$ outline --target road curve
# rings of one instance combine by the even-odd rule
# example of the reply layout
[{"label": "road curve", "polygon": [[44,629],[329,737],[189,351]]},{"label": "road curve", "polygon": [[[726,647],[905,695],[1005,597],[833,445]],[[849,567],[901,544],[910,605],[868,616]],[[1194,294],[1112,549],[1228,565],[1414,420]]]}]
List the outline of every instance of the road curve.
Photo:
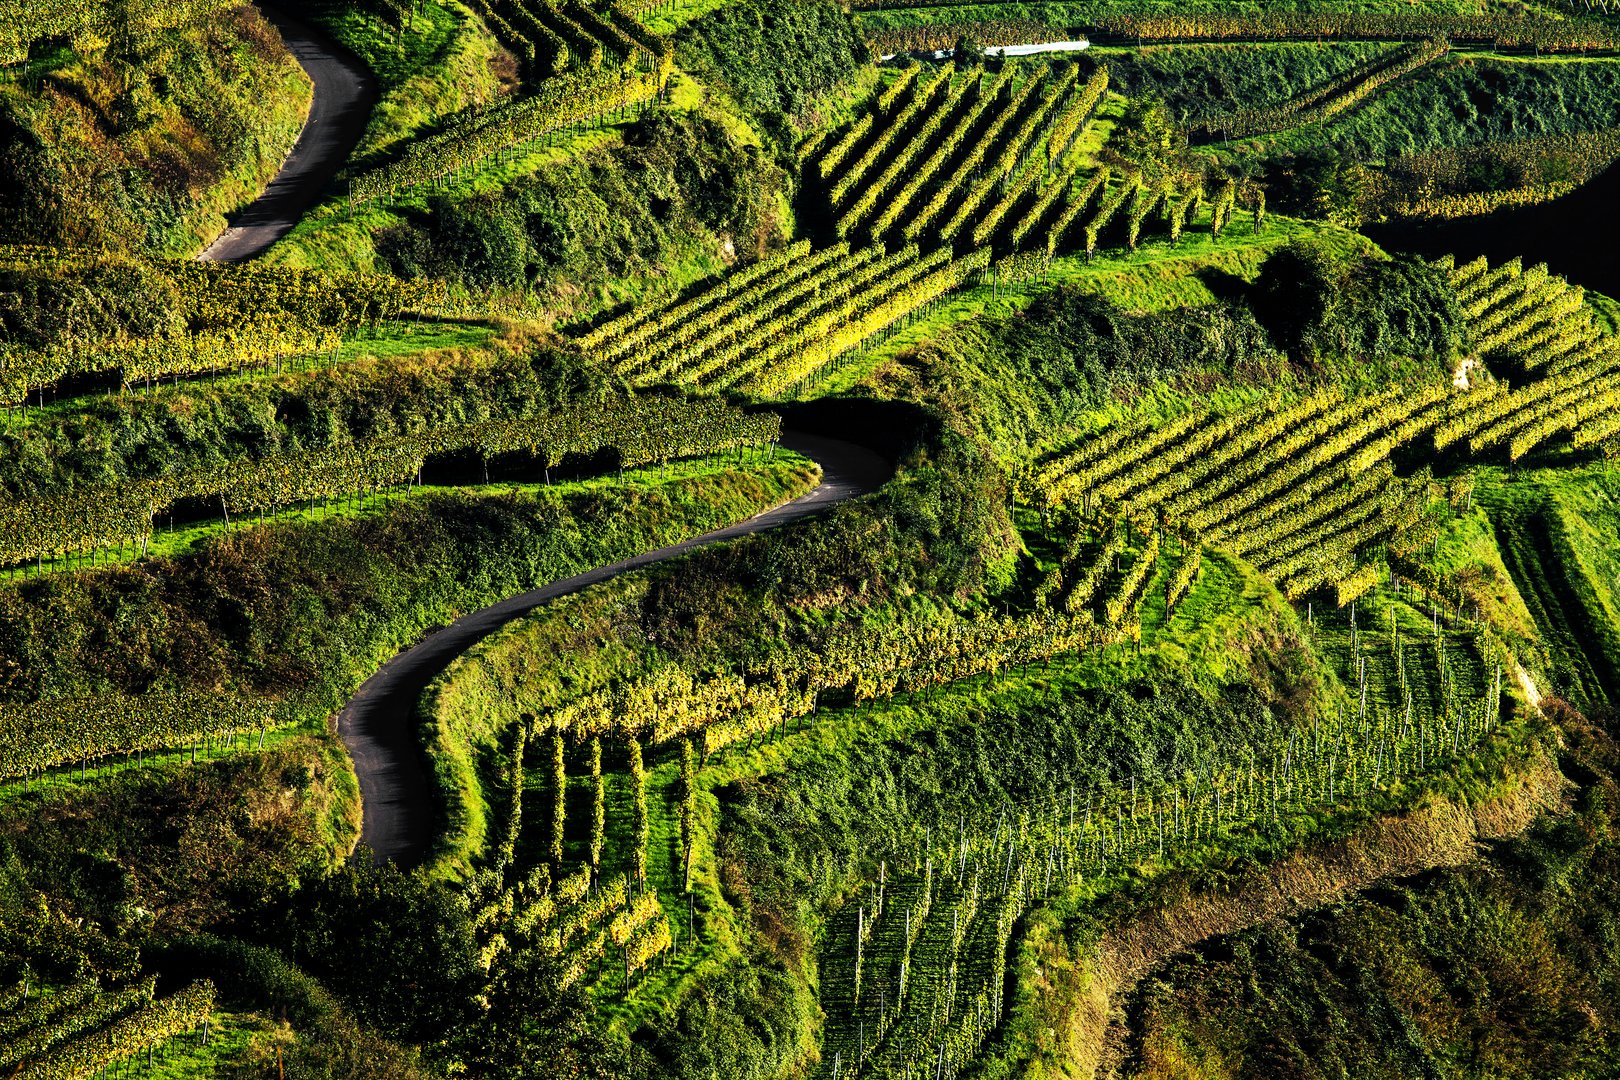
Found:
[{"label": "road curve", "polygon": [[516,595],[462,617],[389,660],[363,684],[338,714],[337,729],[352,759],[359,782],[362,808],[361,843],[371,850],[374,860],[416,865],[426,857],[436,827],[434,798],[427,767],[411,720],[417,702],[432,679],[484,637],[540,605],[638,568],[677,557],[695,548],[767,530],[819,513],[832,505],[877,489],[892,473],[889,463],[868,449],[840,440],[788,431],[782,444],[816,461],[822,468],[821,484],[806,495],[740,523],[667,547],[654,550]]},{"label": "road curve", "polygon": [[274,179],[257,199],[231,217],[229,227],[198,256],[203,261],[241,262],[256,257],[292,229],[303,213],[320,198],[363,134],[377,96],[373,81],[362,65],[328,35],[302,21],[278,11],[264,9],[265,17],[278,28],[286,45],[313,82],[312,106],[297,142]]}]

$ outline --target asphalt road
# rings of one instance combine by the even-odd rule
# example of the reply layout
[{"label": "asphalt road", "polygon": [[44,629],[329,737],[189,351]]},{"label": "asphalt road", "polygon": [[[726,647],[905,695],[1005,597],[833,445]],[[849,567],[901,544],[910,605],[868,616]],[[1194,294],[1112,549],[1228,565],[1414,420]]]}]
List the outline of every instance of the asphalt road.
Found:
[{"label": "asphalt road", "polygon": [[292,229],[301,216],[320,198],[364,132],[377,96],[372,78],[357,60],[322,31],[283,13],[267,9],[263,13],[279,29],[287,47],[313,81],[313,97],[310,112],[300,136],[275,178],[256,200],[231,217],[229,227],[198,256],[205,261],[239,262],[253,259]]},{"label": "asphalt road", "polygon": [[426,856],[437,827],[435,804],[427,767],[412,721],[416,704],[429,683],[455,659],[487,635],[545,603],[635,569],[683,555],[693,549],[770,529],[817,514],[830,506],[877,489],[893,474],[889,463],[868,449],[841,440],[788,432],[782,444],[816,461],[822,468],[821,484],[808,494],[741,523],[524,592],[462,617],[394,657],[367,680],[338,714],[338,731],[353,761],[359,782],[362,804],[362,842],[377,860],[416,866]]}]

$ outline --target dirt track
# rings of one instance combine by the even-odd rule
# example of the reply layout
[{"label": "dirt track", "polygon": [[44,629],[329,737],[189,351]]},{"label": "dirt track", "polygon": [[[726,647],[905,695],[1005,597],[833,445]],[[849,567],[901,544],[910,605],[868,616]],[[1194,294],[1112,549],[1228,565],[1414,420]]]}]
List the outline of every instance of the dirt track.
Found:
[{"label": "dirt track", "polygon": [[767,530],[814,515],[835,504],[877,489],[892,473],[887,462],[865,448],[840,440],[789,432],[782,444],[815,460],[822,468],[822,482],[807,495],[740,523],[518,594],[465,616],[394,657],[363,684],[338,715],[338,731],[355,765],[362,799],[362,843],[376,858],[413,866],[426,856],[436,828],[434,798],[425,762],[411,722],[415,705],[431,680],[470,647],[507,623],[547,602],[635,569],[680,556],[695,548]]}]

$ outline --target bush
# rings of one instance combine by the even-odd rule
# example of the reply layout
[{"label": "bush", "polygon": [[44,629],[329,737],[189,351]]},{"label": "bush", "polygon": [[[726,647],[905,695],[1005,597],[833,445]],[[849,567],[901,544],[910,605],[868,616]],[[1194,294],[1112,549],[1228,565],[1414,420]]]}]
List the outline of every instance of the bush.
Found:
[{"label": "bush", "polygon": [[1267,259],[1256,282],[1254,308],[1278,345],[1298,362],[1314,364],[1336,359],[1369,360],[1392,356],[1450,359],[1462,345],[1467,329],[1454,292],[1444,274],[1417,256],[1401,255],[1387,261],[1368,256],[1339,256],[1320,245],[1306,242],[1293,244]]},{"label": "bush", "polygon": [[396,1036],[419,1042],[437,1042],[473,1019],[471,996],[481,981],[476,960],[477,948],[465,904],[446,887],[429,883],[390,864],[374,866],[357,859],[324,880],[308,885],[288,896],[280,908],[254,920],[255,926],[241,928],[246,935],[283,949],[301,967],[317,976],[365,1019]]}]

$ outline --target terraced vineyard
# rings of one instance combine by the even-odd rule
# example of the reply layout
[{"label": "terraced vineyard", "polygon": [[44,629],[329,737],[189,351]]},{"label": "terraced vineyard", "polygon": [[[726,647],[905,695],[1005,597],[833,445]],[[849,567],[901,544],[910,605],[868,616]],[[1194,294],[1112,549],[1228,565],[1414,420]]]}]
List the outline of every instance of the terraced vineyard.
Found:
[{"label": "terraced vineyard", "polygon": [[1082,83],[1074,67],[1059,75],[1006,68],[989,77],[982,65],[961,73],[948,65],[934,74],[918,75],[910,68],[889,89],[893,102],[881,100],[821,155],[817,163],[839,238],[863,236],[875,241],[952,245],[965,251],[992,245],[1003,251],[1045,234],[1040,226],[1054,216],[1082,167],[1080,156],[1071,151],[1107,92],[1106,68]]},{"label": "terraced vineyard", "polygon": [[1591,310],[1584,304],[1582,291],[1547,273],[1544,265],[1525,270],[1516,259],[1492,268],[1481,259],[1452,270],[1452,278],[1474,328],[1474,346],[1482,356],[1502,361],[1507,387],[1437,430],[1434,441],[1438,450],[1465,444],[1471,454],[1501,454],[1516,462],[1552,438],[1570,433],[1577,448],[1595,447],[1611,454],[1620,447],[1620,344],[1594,327]]},{"label": "terraced vineyard", "polygon": [[[358,0],[272,15],[211,0],[0,0],[0,831],[0,1076],[70,1078],[840,1080],[1229,1073],[1309,1076],[1610,1075],[1618,1053],[1620,689],[1620,316],[1599,222],[1530,236],[1524,224],[1602,201],[1619,146],[1620,43],[1603,5],[1412,0],[1051,5],[881,0]],[[1464,229],[1423,220],[1551,200],[1574,197]]]},{"label": "terraced vineyard", "polygon": [[1370,557],[1388,548],[1401,552],[1426,543],[1427,478],[1398,476],[1391,457],[1465,448],[1471,456],[1501,453],[1515,462],[1549,439],[1572,432],[1575,447],[1603,446],[1620,428],[1620,399],[1615,396],[1616,343],[1596,329],[1579,293],[1540,270],[1525,272],[1511,263],[1490,271],[1481,261],[1454,272],[1479,352],[1507,358],[1532,381],[1516,391],[1486,380],[1467,390],[1399,387],[1353,401],[1329,393],[1290,403],[1268,402],[1229,414],[1191,411],[1167,422],[1110,427],[1048,454],[1027,475],[1024,497],[1039,506],[1115,507],[1120,514],[1162,522],[1250,559],[1292,599],[1332,586],[1340,604],[1353,600],[1379,579]]},{"label": "terraced vineyard", "polygon": [[1232,747],[1228,759],[1204,763],[1173,788],[1125,784],[1067,794],[1037,803],[1002,805],[976,820],[939,821],[901,850],[867,852],[875,883],[848,901],[832,921],[818,954],[828,1026],[818,1076],[960,1076],[1004,1020],[1010,942],[1016,924],[1031,908],[1068,889],[1177,858],[1226,837],[1265,831],[1283,819],[1314,813],[1455,765],[1492,732],[1501,714],[1502,653],[1481,631],[1434,622],[1435,632],[1403,639],[1393,612],[1402,602],[1383,598],[1373,611],[1391,615],[1388,634],[1357,629],[1354,604],[1323,635],[1325,648],[1344,652],[1357,679],[1353,704],[1294,736],[1280,749]]},{"label": "terraced vineyard", "polygon": [[1312,89],[1282,105],[1260,110],[1241,110],[1205,120],[1192,129],[1192,136],[1210,139],[1239,139],[1278,132],[1306,124],[1324,123],[1363,102],[1385,86],[1443,58],[1450,50],[1445,40],[1434,40],[1410,46],[1398,47],[1329,83]]},{"label": "terraced vineyard", "polygon": [[604,12],[578,0],[559,5],[548,0],[476,0],[472,7],[507,48],[520,60],[528,85],[526,92],[505,96],[487,105],[470,107],[450,118],[436,133],[412,142],[398,159],[361,174],[348,185],[348,205],[392,197],[410,187],[439,185],[456,175],[505,158],[525,146],[573,129],[649,105],[662,96],[674,66],[672,45],[650,31],[621,5],[610,3]]},{"label": "terraced vineyard", "polygon": [[252,265],[237,266],[176,260],[152,260],[25,245],[0,246],[0,268],[26,281],[68,277],[90,283],[126,275],[162,277],[172,285],[172,304],[159,331],[143,334],[84,335],[35,348],[11,342],[0,344],[0,404],[25,412],[32,396],[43,404],[45,392],[64,384],[97,389],[106,384],[127,392],[171,380],[225,372],[275,374],[309,366],[319,355],[333,353],[345,337],[409,317],[436,312],[445,300],[442,286],[371,274],[338,274]]},{"label": "terraced vineyard", "polygon": [[845,243],[815,252],[803,241],[682,302],[634,310],[577,338],[582,349],[634,386],[676,384],[708,391],[737,390],[764,397],[791,396],[798,387],[846,354],[937,302],[941,297],[977,279],[989,264],[988,250],[955,259],[946,248],[925,256],[913,245],[890,254],[880,245],[853,250]]},{"label": "terraced vineyard", "polygon": [[104,1074],[109,1068],[123,1068],[142,1059],[148,1069],[170,1040],[199,1029],[204,1042],[214,1001],[214,987],[202,981],[163,998],[154,998],[154,980],[148,979],[122,990],[103,990],[91,982],[76,983],[45,993],[25,981],[0,993],[0,1063],[12,1076],[34,1080],[63,1080]]}]

